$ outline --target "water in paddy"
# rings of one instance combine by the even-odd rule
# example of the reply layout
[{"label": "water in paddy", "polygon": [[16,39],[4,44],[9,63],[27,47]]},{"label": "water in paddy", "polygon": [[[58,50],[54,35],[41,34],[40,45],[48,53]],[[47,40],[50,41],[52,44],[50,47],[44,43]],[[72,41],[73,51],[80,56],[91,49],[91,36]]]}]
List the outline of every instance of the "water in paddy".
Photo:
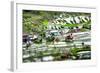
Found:
[{"label": "water in paddy", "polygon": [[[59,42],[56,44],[49,44],[47,48],[47,46],[43,46],[42,44],[40,45],[32,44],[31,47],[26,51],[31,51],[31,53],[27,53],[25,50],[26,54],[22,56],[25,57],[30,57],[30,54],[32,56],[36,56],[36,52],[38,56],[39,53],[37,52],[43,52],[45,53],[43,54],[48,54],[48,56],[41,57],[43,58],[42,59],[47,60],[51,60],[54,58],[51,56],[50,55],[55,53],[59,50],[64,51],[65,49],[68,53],[71,47],[72,49],[76,44],[76,47],[81,47],[83,42],[85,45],[91,45],[91,35],[90,31],[88,32],[83,32],[80,34],[81,33],[76,34],[78,33],[73,34],[78,37],[72,40],[74,41],[66,42],[62,41],[64,42]],[[36,61],[41,61],[41,59],[41,58],[36,58]],[[33,49],[36,47],[37,47],[37,49]],[[41,46],[42,46],[42,47],[41,48]],[[54,50],[55,49],[57,50]],[[47,51],[48,52],[46,52],[46,51]],[[45,52],[44,52],[44,51],[45,51]]]}]

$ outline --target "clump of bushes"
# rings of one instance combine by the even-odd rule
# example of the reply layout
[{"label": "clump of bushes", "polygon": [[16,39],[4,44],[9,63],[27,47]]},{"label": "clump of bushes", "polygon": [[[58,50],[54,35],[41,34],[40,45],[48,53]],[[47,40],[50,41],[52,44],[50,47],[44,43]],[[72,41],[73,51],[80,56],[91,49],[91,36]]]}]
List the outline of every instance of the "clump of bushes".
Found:
[{"label": "clump of bushes", "polygon": [[76,48],[76,47],[71,49],[70,52],[71,55],[76,57],[77,58],[78,57],[77,53],[83,51],[91,51],[91,47],[88,45],[86,45],[81,48]]}]

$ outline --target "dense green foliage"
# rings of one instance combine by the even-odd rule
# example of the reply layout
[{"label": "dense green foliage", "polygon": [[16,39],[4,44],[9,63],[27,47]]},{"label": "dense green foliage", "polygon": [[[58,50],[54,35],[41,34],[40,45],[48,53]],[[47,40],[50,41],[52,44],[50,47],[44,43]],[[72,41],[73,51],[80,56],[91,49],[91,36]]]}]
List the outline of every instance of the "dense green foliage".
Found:
[{"label": "dense green foliage", "polygon": [[[90,28],[91,18],[90,20],[91,16],[91,14],[89,13],[80,13],[76,12],[78,13],[72,12],[61,12],[47,11],[41,11],[27,10],[23,10],[23,32],[26,33],[31,34],[29,33],[34,33],[38,32],[39,33],[44,34],[45,30],[47,30],[49,25],[54,24],[52,28],[53,29],[57,29],[56,26],[59,25],[60,26],[59,29],[61,29],[65,27],[69,27],[68,28],[80,26],[81,24],[85,25],[82,27],[87,28],[91,29]],[[78,23],[75,19],[77,19],[74,17],[78,17],[76,18],[80,20]],[[72,18],[69,20],[65,19],[67,18]],[[81,16],[85,16],[84,20],[83,17]]]}]

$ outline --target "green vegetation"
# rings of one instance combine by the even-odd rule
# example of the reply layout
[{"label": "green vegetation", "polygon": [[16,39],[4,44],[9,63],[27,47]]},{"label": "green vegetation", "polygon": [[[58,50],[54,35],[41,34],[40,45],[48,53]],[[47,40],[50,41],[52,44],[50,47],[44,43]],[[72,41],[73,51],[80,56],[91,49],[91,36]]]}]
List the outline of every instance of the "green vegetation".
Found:
[{"label": "green vegetation", "polygon": [[77,53],[81,51],[91,51],[91,47],[87,45],[88,46],[85,46],[81,48],[72,48],[70,51],[70,52],[72,56],[76,56],[77,58]]},{"label": "green vegetation", "polygon": [[[45,11],[27,10],[23,10],[23,41],[24,39],[23,48],[23,55],[29,54],[28,55],[29,57],[25,56],[27,57],[23,58],[23,62],[28,62],[26,61],[33,62],[40,60],[43,61],[43,57],[53,56],[53,61],[59,61],[69,59],[73,59],[69,56],[73,56],[77,57],[77,53],[83,51],[91,51],[90,45],[85,45],[83,44],[78,46],[81,46],[81,48],[79,48],[75,45],[72,44],[79,44],[83,42],[84,43],[87,39],[90,42],[89,38],[90,39],[91,21],[91,15],[90,13],[74,12],[67,12],[49,11]],[[80,32],[88,32],[86,31],[90,32],[85,34],[83,33],[80,34]],[[77,35],[73,36],[74,32]],[[75,37],[77,39],[72,39]],[[78,35],[77,33],[78,31]],[[60,46],[59,44],[60,42]],[[72,48],[73,46],[74,48]]]},{"label": "green vegetation", "polygon": [[[54,24],[52,28],[55,28],[56,30],[55,26],[60,25],[59,29],[61,29],[65,27],[71,28],[72,27],[77,27],[83,25],[83,28],[87,28],[90,29],[91,20],[90,19],[91,15],[88,13],[82,13],[68,12],[61,12],[47,11],[35,11],[27,10],[23,10],[23,32],[26,33],[30,34],[31,33],[37,33],[44,34],[46,30],[48,30],[49,23],[50,25],[53,24]],[[76,19],[77,16],[77,19],[81,20],[78,22],[74,19]],[[66,18],[71,18],[71,20],[67,21]],[[81,17],[79,16],[87,16],[85,17],[84,18],[84,19]]]}]

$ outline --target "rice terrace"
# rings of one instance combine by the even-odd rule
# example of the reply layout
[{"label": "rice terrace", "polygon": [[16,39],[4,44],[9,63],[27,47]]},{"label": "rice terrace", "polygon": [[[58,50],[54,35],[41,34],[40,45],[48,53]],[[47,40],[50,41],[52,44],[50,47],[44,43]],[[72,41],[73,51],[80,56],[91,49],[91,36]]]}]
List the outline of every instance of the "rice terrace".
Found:
[{"label": "rice terrace", "polygon": [[23,22],[23,29],[22,42],[23,40],[22,47],[22,59],[23,63],[34,62],[41,62],[58,61],[62,61],[79,60],[87,60],[91,59],[91,13],[77,12],[70,12],[46,11],[27,10],[23,10],[23,16],[22,14]]}]

